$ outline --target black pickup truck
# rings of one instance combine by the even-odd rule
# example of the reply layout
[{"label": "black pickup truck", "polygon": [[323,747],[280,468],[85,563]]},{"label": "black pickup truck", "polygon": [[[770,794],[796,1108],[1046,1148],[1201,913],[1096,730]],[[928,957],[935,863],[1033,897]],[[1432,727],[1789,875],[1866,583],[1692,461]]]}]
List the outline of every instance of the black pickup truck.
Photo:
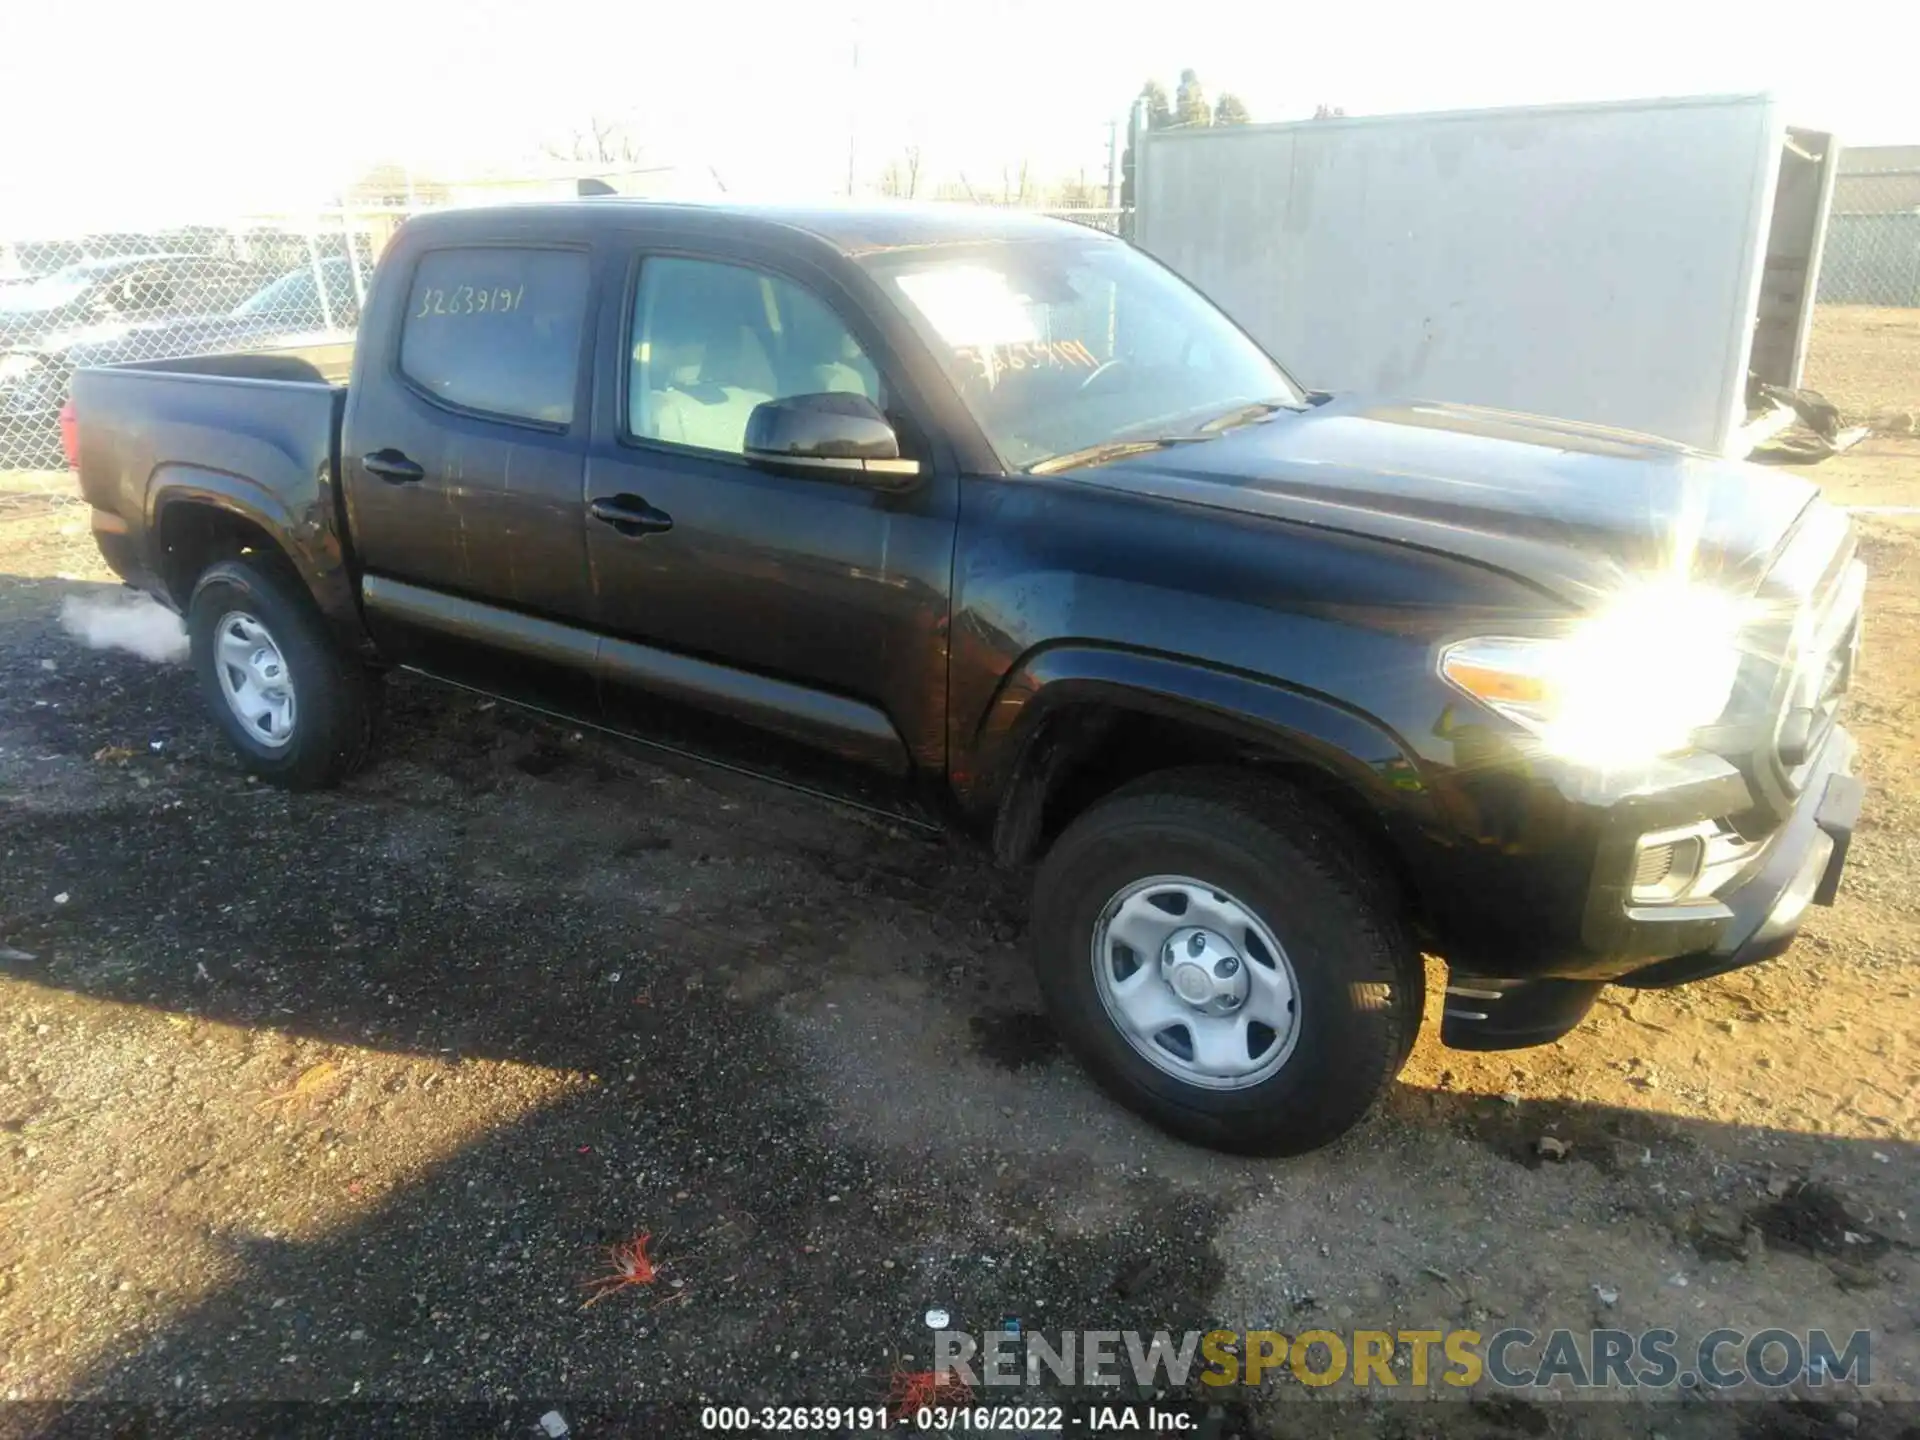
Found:
[{"label": "black pickup truck", "polygon": [[1037,217],[934,206],[811,210],[594,201],[439,214],[408,223],[381,261],[343,388],[328,357],[225,357],[81,371],[73,395],[79,477],[102,552],[121,575],[186,615],[198,683],[245,766],[289,787],[333,785],[365,759],[382,671],[400,666],[978,838],[1003,865],[1034,867],[1030,950],[1056,1023],[1089,1069],[1121,1099],[1185,1138],[1277,1154],[1320,1145],[1353,1126],[1398,1071],[1422,1022],[1425,951],[1447,964],[1442,1040],[1467,1049],[1543,1044],[1579,1023],[1602,985],[1671,986],[1776,956],[1836,886],[1861,795],[1838,711],[1855,663],[1864,577],[1849,520],[1804,481],[1609,430],[1459,406],[1328,397],[1304,390],[1228,319],[1156,262],[1117,239]]}]

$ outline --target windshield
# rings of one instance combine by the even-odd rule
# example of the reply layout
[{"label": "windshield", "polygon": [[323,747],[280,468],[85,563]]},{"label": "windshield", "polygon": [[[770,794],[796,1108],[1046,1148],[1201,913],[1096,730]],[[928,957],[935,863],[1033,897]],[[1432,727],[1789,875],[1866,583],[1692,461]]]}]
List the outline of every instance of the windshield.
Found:
[{"label": "windshield", "polygon": [[0,313],[36,313],[57,309],[81,297],[93,281],[93,275],[84,266],[71,266],[24,284],[0,288]]},{"label": "windshield", "polygon": [[1190,436],[1205,422],[1260,403],[1303,406],[1303,394],[1261,349],[1191,287],[1132,247],[1109,241],[1067,240],[875,254],[864,262],[903,305],[1008,468],[1025,469],[1110,443]]}]

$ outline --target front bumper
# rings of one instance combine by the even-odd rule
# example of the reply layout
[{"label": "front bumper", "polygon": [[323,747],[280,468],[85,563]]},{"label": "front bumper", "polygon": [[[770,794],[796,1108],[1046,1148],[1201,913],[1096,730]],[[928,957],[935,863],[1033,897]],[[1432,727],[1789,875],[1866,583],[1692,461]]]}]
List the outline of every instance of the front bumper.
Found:
[{"label": "front bumper", "polygon": [[1703,900],[1673,905],[1632,905],[1617,888],[1596,891],[1596,914],[1589,915],[1589,932],[1605,935],[1611,955],[1585,976],[1511,979],[1455,974],[1450,980],[1442,1030],[1443,1043],[1464,1049],[1499,1049],[1549,1043],[1579,1024],[1606,982],[1639,988],[1668,988],[1762,962],[1783,953],[1795,940],[1809,904],[1831,905],[1836,897],[1865,787],[1852,773],[1857,747],[1846,730],[1835,727],[1807,775],[1797,805],[1749,866],[1722,890]]},{"label": "front bumper", "polygon": [[1844,730],[1836,730],[1825,750],[1822,769],[1804,789],[1799,805],[1770,844],[1758,868],[1718,900],[1730,914],[1720,939],[1710,948],[1645,966],[1617,978],[1616,983],[1641,988],[1667,988],[1761,962],[1785,952],[1797,935],[1808,904],[1831,905],[1836,896],[1864,794],[1863,783],[1851,773],[1857,746]]}]

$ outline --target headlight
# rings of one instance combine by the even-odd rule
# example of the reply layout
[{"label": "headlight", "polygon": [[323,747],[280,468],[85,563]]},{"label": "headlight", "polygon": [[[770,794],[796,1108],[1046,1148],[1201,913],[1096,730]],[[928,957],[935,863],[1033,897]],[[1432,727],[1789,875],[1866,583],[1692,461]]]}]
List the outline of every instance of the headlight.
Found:
[{"label": "headlight", "polygon": [[1540,638],[1484,637],[1457,642],[1443,652],[1439,669],[1448,682],[1537,735],[1545,749],[1569,759],[1596,765],[1632,763],[1686,748],[1694,731],[1719,719],[1730,698],[1740,664],[1741,603],[1723,592],[1678,580],[1645,582],[1617,595],[1605,609],[1574,624],[1563,636]]}]

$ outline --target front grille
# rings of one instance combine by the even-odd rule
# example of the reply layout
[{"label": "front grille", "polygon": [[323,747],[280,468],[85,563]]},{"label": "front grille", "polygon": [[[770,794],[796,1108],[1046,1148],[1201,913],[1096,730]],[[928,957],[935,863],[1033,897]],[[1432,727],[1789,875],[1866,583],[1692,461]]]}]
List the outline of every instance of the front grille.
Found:
[{"label": "front grille", "polygon": [[1812,502],[1762,578],[1752,598],[1752,613],[1742,636],[1743,661],[1725,723],[1706,736],[1707,746],[1738,767],[1748,784],[1752,805],[1724,818],[1734,832],[1750,841],[1766,840],[1795,809],[1843,709],[1858,649],[1865,571],[1857,559],[1857,540],[1848,513],[1818,498]]},{"label": "front grille", "polygon": [[1851,686],[1859,652],[1865,571],[1858,560],[1849,563],[1826,593],[1804,611],[1796,625],[1790,675],[1781,706],[1776,735],[1776,756],[1792,789],[1799,790],[1806,766],[1818,753],[1838,719],[1842,703]]}]

